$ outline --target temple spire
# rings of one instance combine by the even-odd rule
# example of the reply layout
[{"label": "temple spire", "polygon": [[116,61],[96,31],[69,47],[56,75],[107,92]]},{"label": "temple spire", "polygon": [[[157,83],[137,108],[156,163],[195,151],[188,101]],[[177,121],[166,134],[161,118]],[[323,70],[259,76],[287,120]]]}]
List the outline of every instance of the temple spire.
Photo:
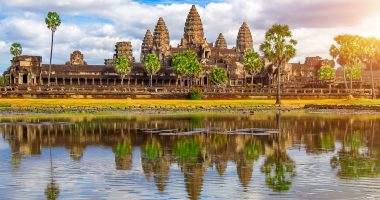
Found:
[{"label": "temple spire", "polygon": [[140,62],[144,62],[146,55],[153,52],[153,36],[150,30],[147,30],[142,43],[141,47],[141,51]]},{"label": "temple spire", "polygon": [[194,4],[192,6],[189,13],[188,13],[184,29],[184,36],[182,40],[181,41],[181,46],[196,45],[194,46],[202,45],[204,42],[204,34],[203,25],[199,14]]},{"label": "temple spire", "polygon": [[162,17],[160,17],[154,30],[153,37],[153,49],[155,53],[157,53],[160,58],[163,55],[167,54],[170,48],[170,42],[169,33],[166,25]]},{"label": "temple spire", "polygon": [[245,22],[243,22],[243,23],[239,30],[237,38],[236,47],[239,52],[242,53],[249,51],[253,51],[253,41],[251,32],[247,23]]},{"label": "temple spire", "polygon": [[225,39],[222,33],[220,33],[215,43],[215,47],[220,48],[226,49],[227,48],[227,44]]}]

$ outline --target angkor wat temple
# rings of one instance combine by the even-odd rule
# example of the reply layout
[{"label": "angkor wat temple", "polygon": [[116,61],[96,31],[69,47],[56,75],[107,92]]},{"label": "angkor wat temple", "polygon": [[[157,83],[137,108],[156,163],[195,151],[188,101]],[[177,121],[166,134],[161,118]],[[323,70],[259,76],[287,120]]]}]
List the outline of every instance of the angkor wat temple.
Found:
[{"label": "angkor wat temple", "polygon": [[[221,32],[214,44],[206,40],[201,19],[195,6],[192,6],[185,23],[183,38],[177,47],[171,46],[169,32],[163,18],[159,18],[152,34],[150,30],[147,30],[142,43],[140,60],[144,61],[145,56],[149,53],[154,53],[158,56],[161,63],[161,70],[153,78],[154,91],[149,86],[149,77],[141,62],[137,62],[132,53],[132,43],[125,41],[115,43],[115,55],[110,59],[105,59],[104,65],[92,65],[85,62],[83,54],[79,51],[75,51],[70,55],[70,60],[64,64],[53,64],[51,68],[50,85],[49,81],[49,64],[41,64],[42,56],[20,56],[13,58],[11,69],[4,74],[9,77],[9,86],[11,91],[19,91],[23,94],[51,93],[60,94],[68,93],[77,94],[102,94],[106,93],[119,94],[136,93],[147,94],[153,92],[163,91],[168,93],[185,92],[180,90],[191,84],[186,78],[180,79],[171,69],[172,58],[179,53],[190,50],[196,52],[199,60],[203,67],[203,72],[200,77],[196,79],[194,84],[202,88],[216,88],[209,79],[212,68],[216,66],[226,69],[228,76],[227,93],[245,92],[236,88],[245,88],[254,78],[255,88],[268,88],[273,84],[271,80],[275,80],[276,68],[263,57],[264,66],[262,72],[253,76],[246,72],[242,63],[245,52],[253,50],[253,38],[248,24],[244,22],[239,29],[236,41],[236,46],[231,48],[227,46],[227,42]],[[334,60],[323,59],[318,57],[307,57],[304,64],[299,63],[287,64],[281,74],[283,82],[290,88],[305,88],[318,81],[318,70],[324,64],[335,66]],[[123,78],[115,71],[114,60],[119,56],[127,56],[132,63],[132,71]],[[265,95],[273,93],[268,89]]]}]

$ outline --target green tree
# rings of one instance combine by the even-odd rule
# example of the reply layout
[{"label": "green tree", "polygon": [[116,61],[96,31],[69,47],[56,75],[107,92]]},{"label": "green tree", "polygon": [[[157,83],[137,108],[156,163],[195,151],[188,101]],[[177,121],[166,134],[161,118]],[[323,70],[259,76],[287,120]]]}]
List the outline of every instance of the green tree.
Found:
[{"label": "green tree", "polygon": [[11,47],[10,48],[10,53],[15,57],[20,56],[22,53],[22,46],[18,43],[12,43]]},{"label": "green tree", "polygon": [[261,59],[259,54],[256,52],[247,52],[244,57],[244,61],[243,64],[245,69],[251,76],[251,85],[253,85],[253,77],[261,71],[263,67],[263,63]]},{"label": "green tree", "polygon": [[47,15],[46,19],[45,17],[45,22],[48,28],[49,29],[50,29],[52,33],[51,38],[51,49],[50,53],[49,70],[48,81],[48,85],[50,85],[51,69],[52,58],[53,48],[54,34],[58,27],[60,26],[61,22],[59,15],[55,12],[49,12]]},{"label": "green tree", "polygon": [[217,85],[226,83],[227,81],[227,71],[225,69],[218,67],[214,67],[211,72],[211,76],[210,78],[211,82],[212,82]]},{"label": "green tree", "polygon": [[125,75],[131,72],[131,66],[129,58],[126,56],[120,56],[116,58],[115,63],[115,67],[116,71],[120,74],[122,78],[121,83],[123,86],[123,81],[125,77]]},{"label": "green tree", "polygon": [[335,71],[333,67],[328,65],[322,65],[318,73],[320,81],[321,80],[333,80],[335,77]]},{"label": "green tree", "polygon": [[362,72],[363,68],[364,68],[363,63],[360,63],[353,65],[349,68],[346,71],[346,77],[349,77],[351,81],[354,80],[358,81],[359,80],[360,80],[362,76]]},{"label": "green tree", "polygon": [[144,63],[144,67],[149,75],[150,75],[150,87],[152,87],[152,76],[157,73],[160,69],[161,67],[160,62],[156,54],[148,54],[145,59]]},{"label": "green tree", "polygon": [[352,90],[353,72],[354,72],[353,68],[361,62],[361,57],[360,40],[360,36],[354,35],[350,35],[347,34],[343,35],[339,35],[334,38],[336,44],[333,44],[330,48],[330,54],[333,58],[337,60],[338,64],[340,64],[343,68],[343,76],[345,84],[346,89],[348,89],[348,87],[346,79],[347,73],[346,74],[347,69],[345,68],[349,68],[349,73],[348,73],[350,80],[350,88],[349,92],[350,96],[352,94]]},{"label": "green tree", "polygon": [[275,24],[266,32],[265,37],[265,41],[260,46],[260,50],[264,53],[265,57],[269,59],[277,68],[277,89],[276,104],[281,104],[280,88],[281,86],[281,68],[284,67],[287,62],[296,55],[296,51],[295,47],[297,43],[297,41],[293,39],[292,33],[290,30],[288,25]]},{"label": "green tree", "polygon": [[362,59],[361,61],[370,67],[371,79],[372,98],[375,99],[376,99],[375,88],[373,70],[373,64],[376,63],[376,57],[379,56],[380,56],[378,53],[380,46],[380,40],[372,37],[366,38],[361,37],[359,42],[362,55],[361,58]]},{"label": "green tree", "polygon": [[199,62],[197,58],[197,54],[195,52],[191,51],[186,51],[174,56],[174,57],[172,61],[172,70],[178,75],[182,77],[183,75],[187,75],[191,77],[191,82],[193,82],[194,78],[198,77],[201,74],[202,70],[202,66]]}]

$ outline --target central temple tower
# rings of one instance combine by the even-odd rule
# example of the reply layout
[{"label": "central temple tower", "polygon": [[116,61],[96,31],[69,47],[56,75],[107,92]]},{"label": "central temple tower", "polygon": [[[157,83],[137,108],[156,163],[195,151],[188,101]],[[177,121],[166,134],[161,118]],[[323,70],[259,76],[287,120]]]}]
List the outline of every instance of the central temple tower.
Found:
[{"label": "central temple tower", "polygon": [[199,14],[195,6],[196,5],[192,5],[190,12],[188,14],[185,25],[184,30],[184,36],[181,40],[181,45],[179,45],[186,48],[189,47],[196,47],[201,45],[204,44],[205,39],[204,38],[204,31],[202,22]]}]

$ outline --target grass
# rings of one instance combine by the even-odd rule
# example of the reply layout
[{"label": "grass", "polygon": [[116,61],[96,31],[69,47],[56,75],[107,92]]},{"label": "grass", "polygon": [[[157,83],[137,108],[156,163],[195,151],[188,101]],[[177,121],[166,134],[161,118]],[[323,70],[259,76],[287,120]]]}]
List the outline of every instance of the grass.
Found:
[{"label": "grass", "polygon": [[[141,99],[0,99],[0,107],[10,107],[15,108],[24,107],[32,107],[36,108],[41,107],[56,107],[60,106],[69,107],[94,107],[105,108],[109,107],[116,108],[122,108],[134,106],[148,107],[153,106],[163,106],[167,107],[186,106],[197,106],[195,107],[203,106],[207,107],[220,106],[245,106],[274,105],[275,101],[273,100],[265,100],[261,99],[255,100],[187,100],[163,100]],[[282,103],[286,106],[302,106],[307,104],[328,105],[380,105],[380,99],[373,100],[371,99],[315,99],[313,100],[283,100]]]}]

